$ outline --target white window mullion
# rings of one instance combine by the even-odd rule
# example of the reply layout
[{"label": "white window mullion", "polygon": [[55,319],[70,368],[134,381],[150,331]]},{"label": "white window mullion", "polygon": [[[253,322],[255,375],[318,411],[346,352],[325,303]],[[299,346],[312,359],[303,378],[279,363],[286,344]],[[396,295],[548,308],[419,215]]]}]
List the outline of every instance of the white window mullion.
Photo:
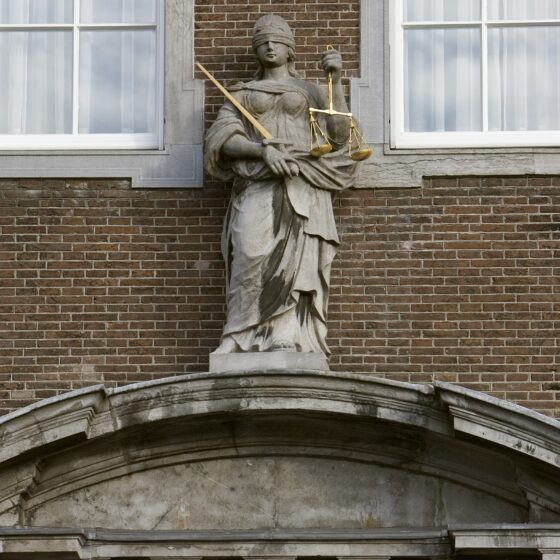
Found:
[{"label": "white window mullion", "polygon": [[36,31],[59,30],[67,30],[71,29],[71,24],[0,24],[0,31]]},{"label": "white window mullion", "polygon": [[553,20],[487,20],[487,25],[490,27],[499,27],[503,28],[518,27],[528,28],[533,27],[540,27],[544,26],[551,27],[555,27],[560,26],[560,20],[555,19]]},{"label": "white window mullion", "polygon": [[[55,106],[54,110],[55,112],[54,121],[56,128],[56,133],[61,134],[65,132],[64,128],[65,122],[65,97],[62,91],[60,91],[58,82],[57,82],[55,94]],[[55,74],[64,76],[66,75],[65,68],[65,64],[66,60],[65,57],[57,57],[55,61]],[[64,37],[59,34],[56,38],[56,44],[55,51],[58,53],[63,50],[64,42]]]},{"label": "white window mullion", "polygon": [[155,134],[144,133],[134,134],[81,134],[74,136],[68,134],[64,135],[54,134],[45,135],[23,134],[14,134],[0,135],[0,145],[9,147],[9,149],[18,151],[33,150],[47,151],[52,150],[90,150],[153,149],[157,141]]},{"label": "white window mullion", "polygon": [[74,16],[73,39],[73,84],[72,105],[73,109],[72,126],[72,135],[74,136],[78,135],[79,111],[79,98],[80,60],[80,26],[80,0],[74,0]]},{"label": "white window mullion", "polygon": [[[134,68],[133,35],[129,33],[123,32],[121,38],[121,82],[120,113],[121,123],[120,128],[121,132],[132,133],[134,129],[134,108],[135,108],[133,87],[134,81]],[[121,9],[121,16],[123,21],[133,21],[133,4],[123,1]]]},{"label": "white window mullion", "polygon": [[[164,2],[160,0],[157,4],[157,30],[156,57],[158,84],[156,95],[157,111],[156,109],[158,146],[159,149],[164,149],[164,107],[165,103],[164,99],[165,91],[164,85],[165,79],[165,42],[164,38],[165,20],[165,15]],[[192,52],[194,52],[194,41],[190,47]]]},{"label": "white window mullion", "polygon": [[445,42],[443,36],[440,42],[435,33],[445,35],[445,29],[439,29],[432,34],[432,51],[434,55],[433,67],[431,69],[431,77],[433,96],[432,103],[433,123],[435,130],[439,132],[445,130],[445,109],[447,92],[445,86]]},{"label": "white window mullion", "polygon": [[121,132],[128,133],[132,133],[134,128],[134,97],[133,93],[134,73],[133,35],[129,33],[123,32],[121,38],[121,93],[119,101],[120,107],[120,117],[121,121],[120,128]]},{"label": "white window mullion", "polygon": [[487,24],[488,18],[487,7],[487,0],[481,0],[482,19],[481,26],[481,92],[482,97],[481,101],[482,111],[482,132],[488,132],[489,126],[488,97],[489,90],[488,85],[488,28]]},{"label": "white window mullion", "polygon": [[391,66],[392,70],[391,75],[391,89],[392,93],[391,97],[396,101],[391,104],[391,147],[396,147],[401,140],[404,130],[404,105],[405,101],[404,96],[404,30],[403,26],[404,10],[404,0],[395,0],[389,7],[394,11],[391,18],[391,29],[390,50]]},{"label": "white window mullion", "polygon": [[22,71],[24,78],[22,81],[23,86],[21,94],[22,116],[20,123],[20,132],[24,134],[27,129],[28,98],[29,90],[26,86],[30,74],[29,53],[29,44],[30,38],[24,41],[25,45],[23,49]]}]

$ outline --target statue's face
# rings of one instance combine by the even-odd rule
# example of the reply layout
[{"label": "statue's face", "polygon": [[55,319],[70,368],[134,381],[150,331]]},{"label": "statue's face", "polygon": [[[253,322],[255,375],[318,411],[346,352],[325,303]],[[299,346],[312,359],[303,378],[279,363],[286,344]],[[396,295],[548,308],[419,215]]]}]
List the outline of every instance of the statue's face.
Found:
[{"label": "statue's face", "polygon": [[264,67],[278,67],[286,65],[289,60],[289,47],[283,43],[271,41],[268,41],[258,46],[255,52],[258,59]]}]

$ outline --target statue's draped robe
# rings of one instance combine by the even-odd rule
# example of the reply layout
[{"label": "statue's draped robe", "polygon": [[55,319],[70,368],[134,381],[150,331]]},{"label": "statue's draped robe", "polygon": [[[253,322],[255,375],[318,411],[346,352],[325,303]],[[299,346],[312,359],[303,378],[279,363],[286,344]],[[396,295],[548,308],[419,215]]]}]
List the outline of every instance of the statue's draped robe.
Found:
[{"label": "statue's draped robe", "polygon": [[235,96],[275,138],[288,140],[292,144],[285,149],[296,159],[300,169],[299,176],[288,179],[276,178],[261,159],[233,159],[224,157],[220,148],[234,135],[241,134],[252,141],[261,142],[260,136],[229,102],[224,105],[206,137],[205,166],[210,174],[222,180],[234,180],[232,198],[228,209],[222,240],[222,247],[226,268],[228,314],[223,336],[231,336],[243,351],[264,351],[277,349],[287,337],[294,341],[298,351],[330,353],[326,344],[326,315],[331,266],[338,242],[330,193],[352,187],[357,166],[348,156],[346,145],[320,158],[309,156],[309,107],[323,107],[324,99],[318,86],[294,79],[288,82],[258,81],[240,85],[231,90]]}]

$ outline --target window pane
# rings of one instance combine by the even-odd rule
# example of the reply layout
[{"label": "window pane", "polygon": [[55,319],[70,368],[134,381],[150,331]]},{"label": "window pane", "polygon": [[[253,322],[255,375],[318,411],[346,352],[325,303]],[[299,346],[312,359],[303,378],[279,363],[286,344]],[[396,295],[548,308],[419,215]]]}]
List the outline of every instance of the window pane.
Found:
[{"label": "window pane", "polygon": [[560,27],[536,27],[522,28],[488,29],[489,85],[489,130],[508,131],[547,130],[560,130]]},{"label": "window pane", "polygon": [[72,23],[73,17],[73,5],[72,0],[0,0],[0,23],[5,24],[26,24],[55,23]]},{"label": "window pane", "polygon": [[92,31],[82,32],[80,36],[80,104],[79,133],[138,133],[155,132],[156,114],[156,32],[151,30],[134,31]]},{"label": "window pane", "polygon": [[492,20],[520,20],[551,19],[560,19],[560,0],[488,0],[488,17]]},{"label": "window pane", "polygon": [[404,93],[405,99],[405,130],[412,132],[445,131],[473,131],[481,129],[480,34],[479,28],[463,28],[459,29],[411,29],[405,31]]},{"label": "window pane", "polygon": [[405,0],[404,5],[404,21],[414,22],[415,21],[467,21],[480,20],[480,0]]},{"label": "window pane", "polygon": [[72,129],[72,32],[38,31],[36,32],[0,32],[0,75],[4,78],[0,83],[0,134],[38,134],[71,133]]},{"label": "window pane", "polygon": [[81,0],[81,21],[85,23],[155,23],[156,19],[156,0]]}]

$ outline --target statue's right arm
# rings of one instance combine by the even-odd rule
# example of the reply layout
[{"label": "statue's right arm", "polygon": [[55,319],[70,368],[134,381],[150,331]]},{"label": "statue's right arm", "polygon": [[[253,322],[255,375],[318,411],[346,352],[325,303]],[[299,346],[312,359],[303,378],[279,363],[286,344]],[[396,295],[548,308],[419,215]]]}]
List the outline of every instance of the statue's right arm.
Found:
[{"label": "statue's right arm", "polygon": [[240,134],[233,134],[223,145],[221,149],[223,155],[230,158],[239,159],[263,159],[264,151],[265,147],[259,143],[253,142],[246,137]]},{"label": "statue's right arm", "polygon": [[223,156],[235,159],[262,159],[265,163],[276,176],[291,177],[299,174],[299,167],[293,157],[271,145],[264,145],[260,143],[253,142],[246,137],[240,134],[235,134],[224,143],[221,150]]}]

